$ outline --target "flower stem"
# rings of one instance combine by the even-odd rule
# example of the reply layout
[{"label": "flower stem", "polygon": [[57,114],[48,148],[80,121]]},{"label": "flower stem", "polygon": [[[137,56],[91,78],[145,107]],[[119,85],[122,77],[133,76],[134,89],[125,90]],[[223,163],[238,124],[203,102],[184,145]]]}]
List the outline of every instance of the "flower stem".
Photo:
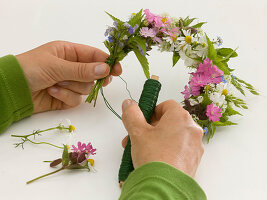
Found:
[{"label": "flower stem", "polygon": [[42,178],[56,173],[66,168],[63,167],[59,169],[50,173],[40,176],[25,183],[28,184],[29,184],[37,180]]},{"label": "flower stem", "polygon": [[46,142],[34,142],[31,140],[27,138],[26,139],[26,140],[34,144],[46,144],[57,148],[64,149],[63,147],[60,147],[56,145]]}]

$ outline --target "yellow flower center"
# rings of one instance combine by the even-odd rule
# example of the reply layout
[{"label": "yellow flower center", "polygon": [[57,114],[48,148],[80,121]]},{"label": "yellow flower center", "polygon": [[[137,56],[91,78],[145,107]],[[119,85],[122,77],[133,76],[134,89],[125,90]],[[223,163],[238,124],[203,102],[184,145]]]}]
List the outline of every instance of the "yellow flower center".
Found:
[{"label": "yellow flower center", "polygon": [[185,42],[189,44],[192,43],[192,37],[190,36],[186,36],[185,38]]},{"label": "yellow flower center", "polygon": [[173,43],[174,42],[177,40],[177,36],[176,35],[172,36]]},{"label": "yellow flower center", "polygon": [[164,24],[167,20],[167,19],[166,17],[162,18],[161,22],[162,21]]},{"label": "yellow flower center", "polygon": [[70,125],[69,128],[69,132],[74,132],[75,131],[75,127],[72,125]]},{"label": "yellow flower center", "polygon": [[223,89],[222,92],[222,94],[226,96],[228,94],[228,90],[227,89]]},{"label": "yellow flower center", "polygon": [[92,159],[88,159],[88,161],[91,165],[92,167],[94,164],[94,160]]},{"label": "yellow flower center", "polygon": [[202,47],[205,47],[207,45],[204,43],[202,43]]},{"label": "yellow flower center", "polygon": [[132,13],[132,15],[136,15],[136,13]]}]

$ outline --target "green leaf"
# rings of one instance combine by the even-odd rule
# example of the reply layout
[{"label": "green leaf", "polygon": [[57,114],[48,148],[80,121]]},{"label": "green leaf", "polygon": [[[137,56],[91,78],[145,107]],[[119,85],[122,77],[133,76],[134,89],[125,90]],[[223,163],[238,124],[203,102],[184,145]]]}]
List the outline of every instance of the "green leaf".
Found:
[{"label": "green leaf", "polygon": [[180,57],[179,53],[174,51],[173,54],[173,59],[172,57],[173,63],[173,68],[178,61],[179,61]]},{"label": "green leaf", "polygon": [[203,24],[208,23],[206,22],[200,22],[200,23],[193,25],[192,28],[201,28]]},{"label": "green leaf", "polygon": [[220,126],[227,126],[232,125],[236,125],[238,124],[230,121],[222,122],[218,121],[213,123],[215,124],[213,125]]},{"label": "green leaf", "polygon": [[131,19],[127,22],[133,27],[137,24],[139,25],[139,28],[142,21],[144,15],[143,14],[143,9],[141,9],[137,14],[130,18]]},{"label": "green leaf", "polygon": [[208,126],[208,143],[209,141],[212,137],[213,137],[216,130],[216,127],[214,123],[212,122],[210,122]]},{"label": "green leaf", "polygon": [[230,70],[229,72],[228,65],[227,64],[223,62],[220,62],[216,63],[218,62],[213,62],[213,64],[215,64],[219,69],[223,71],[225,75],[230,75]]},{"label": "green leaf", "polygon": [[240,79],[236,77],[236,80],[241,84],[239,85],[243,84],[243,88],[244,87],[249,90],[252,94],[256,95],[260,95],[259,94],[256,90],[252,85],[248,83],[243,80]]},{"label": "green leaf", "polygon": [[213,61],[213,63],[217,61],[217,53],[212,43],[207,35],[205,33],[208,45],[208,58]]},{"label": "green leaf", "polygon": [[[220,62],[224,61],[228,62],[231,57],[236,57],[237,55],[236,50],[236,49],[232,51],[227,55],[225,56],[226,57],[217,61]],[[232,55],[236,55],[236,56],[232,56]]]},{"label": "green leaf", "polygon": [[107,14],[111,17],[113,21],[117,21],[118,23],[123,24],[125,22],[123,22],[117,18],[107,12],[105,13]]},{"label": "green leaf", "polygon": [[237,115],[241,115],[242,117],[242,114],[232,108],[233,107],[228,106],[226,110],[225,109],[225,114],[229,115],[227,116]]},{"label": "green leaf", "polygon": [[68,166],[70,160],[69,157],[68,149],[67,145],[64,145],[64,150],[62,156],[62,165],[64,166]]},{"label": "green leaf", "polygon": [[138,47],[138,44],[142,50],[143,50],[145,55],[146,55],[146,39],[142,37],[136,36],[135,37],[131,37],[128,42],[130,46],[133,46]]},{"label": "green leaf", "polygon": [[198,18],[193,18],[189,19],[189,17],[188,17],[184,19],[183,24],[185,27],[190,25],[195,19],[196,19]]},{"label": "green leaf", "polygon": [[230,54],[230,57],[237,57],[238,55],[235,50],[234,50],[230,48],[218,48],[220,49],[216,49],[218,55],[225,57],[229,56]]},{"label": "green leaf", "polygon": [[148,80],[150,77],[149,69],[149,65],[146,57],[142,55],[137,47],[133,47],[135,48],[133,49],[135,54],[141,65],[143,69],[145,75]]},{"label": "green leaf", "polygon": [[242,85],[238,82],[236,80],[232,79],[232,83],[236,88],[238,90],[245,96],[245,92],[242,87]]}]

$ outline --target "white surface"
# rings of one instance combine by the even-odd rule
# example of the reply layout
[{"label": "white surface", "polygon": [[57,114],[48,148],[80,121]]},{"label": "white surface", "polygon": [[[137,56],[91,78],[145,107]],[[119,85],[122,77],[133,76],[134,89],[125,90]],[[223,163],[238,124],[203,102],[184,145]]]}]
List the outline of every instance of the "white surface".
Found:
[{"label": "white surface", "polygon": [[[249,110],[243,111],[244,117],[236,119],[239,125],[218,130],[215,136],[209,144],[205,144],[206,151],[198,170],[196,179],[206,192],[208,199],[217,200],[255,199],[260,200],[267,199],[266,183],[267,179],[267,162],[266,155],[267,151],[266,110],[266,54],[266,35],[267,5],[266,1],[254,0],[222,0],[212,1],[166,0],[162,1],[150,0],[121,1],[115,0],[104,1],[30,0],[0,0],[0,19],[1,23],[0,42],[0,55],[20,53],[52,40],[65,40],[87,44],[106,50],[102,43],[106,26],[113,23],[103,11],[108,11],[118,17],[126,19],[129,14],[137,11],[141,8],[150,8],[152,12],[157,13],[167,12],[174,16],[184,17],[188,15],[209,23],[203,27],[211,37],[222,36],[224,41],[224,46],[234,48],[238,46],[239,57],[231,61],[231,65],[236,69],[235,74],[251,83],[262,92],[260,97],[247,95]],[[77,198],[102,200],[111,199],[118,199],[120,192],[117,181],[117,175],[123,150],[120,143],[126,132],[120,121],[106,108],[100,97],[96,109],[85,103],[75,109],[38,114],[14,124],[0,136],[0,191],[1,199],[9,200],[26,199],[52,199],[73,199]],[[48,160],[60,157],[61,152],[48,146],[36,146],[26,143],[25,151],[12,145],[19,140],[10,137],[10,134],[26,134],[35,129],[47,128],[57,123],[64,118],[70,119],[77,129],[75,140],[91,141],[97,149],[95,160],[96,173],[66,171],[49,177],[30,185],[24,183],[30,179],[51,171],[47,163],[42,163],[43,160]],[[181,101],[183,97],[180,93],[187,81],[188,76],[182,62],[172,69],[171,64],[171,55],[166,53],[162,54],[154,50],[150,58],[151,73],[159,75],[163,86],[160,96],[159,102],[172,98]],[[134,98],[138,99],[145,79],[141,68],[133,55],[129,55],[122,63],[124,72],[123,76],[127,81]],[[121,103],[127,96],[123,82],[118,79],[114,79],[113,83],[105,89],[106,96],[115,109],[120,112]],[[50,133],[39,138],[59,144],[68,140],[68,136],[55,133]]]}]

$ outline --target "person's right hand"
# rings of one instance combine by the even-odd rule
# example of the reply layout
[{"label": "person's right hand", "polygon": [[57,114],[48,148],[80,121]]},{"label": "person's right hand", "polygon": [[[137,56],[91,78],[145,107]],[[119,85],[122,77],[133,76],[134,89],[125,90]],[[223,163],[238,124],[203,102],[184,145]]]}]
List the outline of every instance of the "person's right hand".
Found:
[{"label": "person's right hand", "polygon": [[[126,129],[131,139],[132,149],[132,157],[134,168],[136,168],[144,164],[155,161],[164,162],[180,170],[193,178],[204,152],[203,142],[202,144],[203,131],[201,127],[195,123],[188,112],[182,108],[180,104],[173,100],[166,101],[156,106],[151,125],[146,122],[142,112],[137,104],[130,100],[124,100],[122,107],[122,120]],[[123,141],[123,146],[125,146],[126,141],[126,137]]]}]

